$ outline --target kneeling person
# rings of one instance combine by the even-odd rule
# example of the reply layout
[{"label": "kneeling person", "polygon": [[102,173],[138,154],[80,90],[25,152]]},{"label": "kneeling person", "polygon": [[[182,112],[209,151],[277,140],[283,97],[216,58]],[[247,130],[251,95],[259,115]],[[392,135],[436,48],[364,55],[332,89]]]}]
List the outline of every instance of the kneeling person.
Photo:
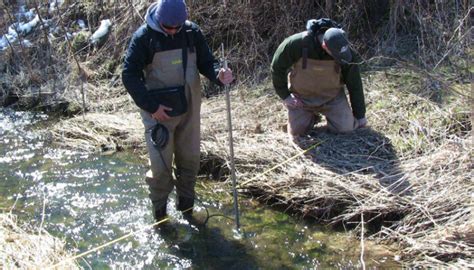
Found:
[{"label": "kneeling person", "polygon": [[[351,49],[345,33],[342,29],[335,27],[325,28],[320,26],[322,20],[310,20],[307,26],[308,31],[295,34],[285,39],[279,46],[274,55],[271,66],[273,84],[277,94],[281,97],[288,110],[288,133],[293,136],[305,135],[314,125],[319,113],[326,117],[329,131],[336,132],[349,132],[355,129],[366,126],[364,93],[358,65],[359,57]],[[347,87],[352,107],[348,103],[344,89],[344,83]]]}]

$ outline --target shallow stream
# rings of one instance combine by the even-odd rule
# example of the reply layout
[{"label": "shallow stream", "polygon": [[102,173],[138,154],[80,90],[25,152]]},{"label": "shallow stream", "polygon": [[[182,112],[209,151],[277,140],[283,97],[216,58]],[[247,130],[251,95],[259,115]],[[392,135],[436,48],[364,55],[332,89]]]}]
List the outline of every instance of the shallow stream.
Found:
[{"label": "shallow stream", "polygon": [[[21,223],[30,223],[34,227],[42,226],[53,235],[66,240],[68,250],[78,254],[120,237],[132,231],[138,231],[154,222],[144,180],[145,165],[132,154],[124,153],[107,156],[84,154],[56,148],[47,144],[47,138],[36,128],[47,120],[45,115],[10,111],[6,109],[0,109],[0,208],[7,212],[11,209],[19,218]],[[207,209],[211,215],[226,215],[210,217],[205,227],[192,226],[182,219],[181,214],[175,210],[173,197],[168,208],[171,217],[173,232],[165,235],[151,229],[142,231],[128,238],[86,256],[78,261],[83,268],[102,269],[309,269],[322,268],[345,269],[360,268],[360,242],[346,233],[329,231],[311,221],[305,221],[274,210],[249,198],[239,197],[242,232],[237,238],[233,218],[232,196],[227,184],[200,179],[196,188],[200,198],[195,216],[205,218]],[[386,248],[367,242],[364,249],[364,259],[366,267],[373,269],[400,268]]]}]

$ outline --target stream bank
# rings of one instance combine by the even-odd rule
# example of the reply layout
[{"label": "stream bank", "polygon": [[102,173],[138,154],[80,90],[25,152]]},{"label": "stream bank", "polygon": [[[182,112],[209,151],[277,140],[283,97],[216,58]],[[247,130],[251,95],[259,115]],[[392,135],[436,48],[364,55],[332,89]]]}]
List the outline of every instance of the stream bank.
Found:
[{"label": "stream bank", "polygon": [[[235,238],[232,201],[227,183],[209,180],[204,176],[199,178],[197,187],[198,199],[194,215],[204,218],[207,211],[212,215],[205,226],[192,226],[186,222],[175,208],[175,199],[172,195],[168,207],[173,233],[163,235],[145,227],[154,222],[143,176],[147,169],[143,161],[135,153],[125,152],[102,155],[62,149],[49,143],[43,129],[46,116],[2,110],[1,118],[3,142],[0,146],[0,152],[5,158],[0,161],[1,182],[0,205],[4,208],[10,207],[21,223],[27,223],[31,228],[39,227],[52,234],[47,241],[63,245],[54,248],[52,254],[58,256],[56,260],[31,262],[34,267],[45,267],[55,265],[60,269],[67,265],[57,265],[72,255],[61,251],[66,250],[77,255],[93,249],[135,231],[132,236],[109,246],[104,246],[97,251],[76,260],[80,268],[114,268],[207,269],[211,268],[250,269],[301,269],[314,267],[335,268],[360,267],[361,247],[351,234],[329,230],[325,227],[270,208],[248,197],[240,196],[242,238]],[[367,240],[364,252],[369,267],[396,267],[400,264],[393,260],[394,254],[386,247]],[[33,251],[46,250],[34,245],[23,252],[32,257]],[[16,235],[25,238],[32,237],[24,231]],[[11,256],[17,260],[22,257]]]}]

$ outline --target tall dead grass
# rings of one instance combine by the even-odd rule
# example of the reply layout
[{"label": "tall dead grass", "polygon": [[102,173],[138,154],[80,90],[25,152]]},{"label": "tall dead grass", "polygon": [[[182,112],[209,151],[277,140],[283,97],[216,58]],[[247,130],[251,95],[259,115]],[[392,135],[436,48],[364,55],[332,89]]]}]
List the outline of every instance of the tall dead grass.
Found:
[{"label": "tall dead grass", "polygon": [[[268,95],[273,91],[270,86],[258,89],[237,89],[233,97],[234,143],[237,171],[241,191],[281,209],[319,220],[325,224],[332,224],[356,230],[376,241],[399,244],[398,254],[409,266],[468,268],[474,266],[474,233],[472,208],[474,189],[472,128],[469,119],[470,111],[467,101],[439,104],[405,90],[394,88],[391,81],[384,80],[384,73],[373,72],[372,83],[366,82],[366,86],[370,127],[347,134],[329,134],[324,129],[324,122],[319,124],[312,133],[299,139],[296,149],[290,142],[284,130],[286,123],[286,109],[276,98]],[[203,137],[202,150],[212,156],[228,157],[225,117],[225,105],[223,97],[216,97],[205,104],[203,111]],[[313,146],[317,146],[301,157],[286,164],[286,160]],[[252,97],[252,91],[258,91],[258,95]],[[453,129],[453,124],[465,128]],[[463,119],[455,123],[450,119]]]},{"label": "tall dead grass", "polygon": [[[2,213],[0,216],[0,244],[1,248],[0,257],[0,268],[5,269],[41,269],[41,266],[45,267],[62,261],[70,255],[65,251],[64,242],[50,235],[44,229],[40,228],[36,232],[30,228],[24,228],[18,224],[15,216],[10,213]],[[78,265],[73,262],[62,265],[61,269],[80,269]]]},{"label": "tall dead grass", "polygon": [[[438,0],[429,2],[421,0],[409,1],[372,0],[368,1],[241,1],[188,1],[190,19],[199,24],[212,48],[217,52],[221,44],[225,44],[228,59],[240,81],[246,83],[259,82],[266,78],[269,70],[268,65],[276,48],[285,37],[303,30],[308,19],[322,17],[331,17],[340,22],[348,32],[355,48],[368,59],[374,56],[389,56],[412,62],[430,72],[434,72],[446,64],[458,70],[468,69],[469,62],[465,61],[471,38],[472,27],[469,21],[472,8],[467,1],[454,1]],[[3,66],[0,79],[3,84],[1,93],[3,98],[14,95],[24,98],[27,91],[28,103],[32,106],[41,108],[41,104],[67,101],[83,105],[76,92],[81,92],[84,86],[86,92],[93,93],[99,85],[108,84],[110,89],[118,96],[125,94],[119,83],[121,60],[131,35],[143,21],[143,17],[150,1],[130,0],[126,1],[66,1],[56,13],[48,14],[46,5],[37,5],[45,20],[50,19],[57,27],[54,34],[45,40],[47,25],[27,36],[20,36],[20,40],[28,39],[35,44],[31,47],[16,43],[0,53],[9,66]],[[72,51],[66,40],[66,33],[77,32],[77,19],[86,20],[92,33],[103,19],[110,19],[113,24],[113,29],[106,43],[101,48],[77,47]],[[17,6],[1,4],[4,29],[14,21]],[[82,81],[78,81],[78,73],[82,74]],[[48,86],[48,90],[42,91],[41,86]],[[31,9],[35,2],[28,2]],[[385,65],[391,61],[382,61]]]}]

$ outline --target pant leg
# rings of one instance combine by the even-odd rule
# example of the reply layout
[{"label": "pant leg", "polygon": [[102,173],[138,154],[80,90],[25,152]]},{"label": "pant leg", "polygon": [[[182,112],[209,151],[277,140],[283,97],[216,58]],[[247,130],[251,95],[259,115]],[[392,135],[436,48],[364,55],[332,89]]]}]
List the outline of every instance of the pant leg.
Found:
[{"label": "pant leg", "polygon": [[161,123],[168,129],[169,135],[169,140],[165,148],[160,151],[154,147],[151,138],[151,129],[155,126],[158,121],[154,120],[148,112],[142,111],[141,115],[145,128],[145,139],[149,156],[150,171],[145,178],[149,188],[150,193],[149,196],[156,210],[166,204],[168,196],[174,187],[173,178],[171,174],[172,170],[173,155],[174,149],[174,137],[175,129],[178,123],[178,119],[171,118],[173,119]]},{"label": "pant leg", "polygon": [[293,136],[303,135],[311,129],[315,122],[315,113],[311,110],[303,108],[298,108],[294,109],[288,109],[288,127],[287,129],[289,134]]},{"label": "pant leg", "polygon": [[321,113],[326,117],[329,130],[336,133],[340,133],[349,132],[354,130],[358,128],[358,122],[353,115],[352,111],[348,103],[347,98],[344,92],[341,92],[336,98],[327,103],[322,106]]},{"label": "pant leg", "polygon": [[176,129],[175,136],[175,152],[176,174],[176,189],[178,197],[188,198],[194,200],[195,196],[195,187],[197,174],[199,170],[200,160],[200,113],[201,99],[200,92],[195,90],[189,90],[190,100],[188,109],[188,113],[184,115]]}]

